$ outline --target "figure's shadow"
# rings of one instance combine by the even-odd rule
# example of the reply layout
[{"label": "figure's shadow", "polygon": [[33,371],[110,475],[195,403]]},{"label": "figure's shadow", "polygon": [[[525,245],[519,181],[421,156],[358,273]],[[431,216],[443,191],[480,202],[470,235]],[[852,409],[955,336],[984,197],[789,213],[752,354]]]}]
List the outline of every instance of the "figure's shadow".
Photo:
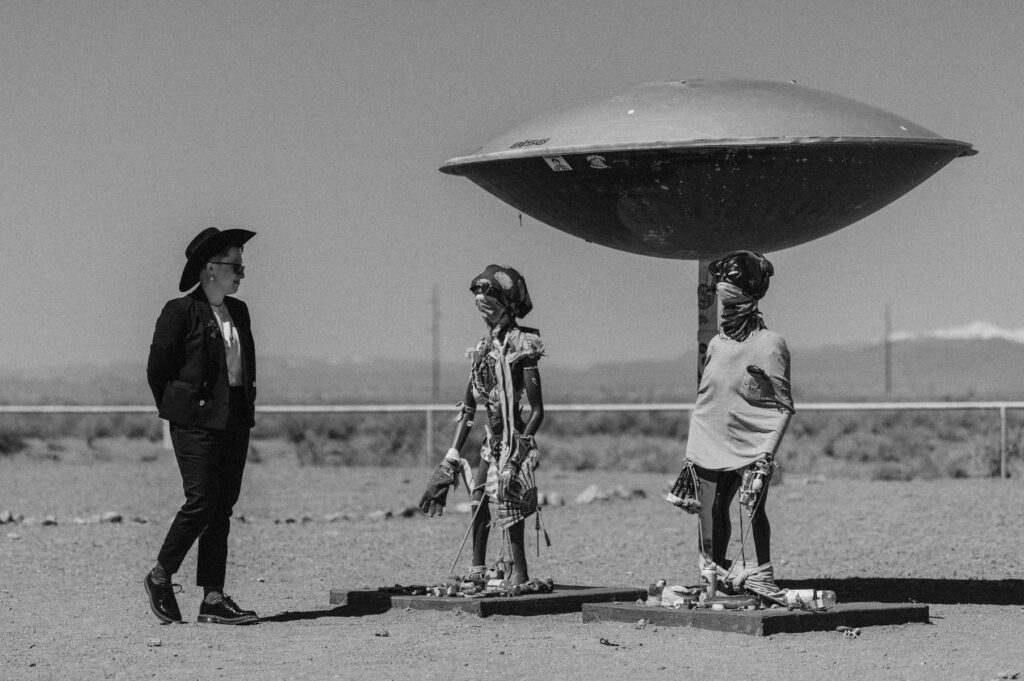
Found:
[{"label": "figure's shadow", "polygon": [[382,601],[380,602],[355,605],[342,605],[330,609],[303,611],[287,611],[271,616],[260,618],[260,622],[289,622],[303,620],[311,620],[329,617],[360,617],[369,615],[380,614],[387,611],[391,608],[390,602]]},{"label": "figure's shadow", "polygon": [[1024,605],[1024,580],[1014,579],[1000,580],[897,578],[822,578],[802,580],[778,580],[779,587],[794,589],[827,589],[835,591],[838,601],[847,603],[868,601],[889,603],[960,604],[995,605]]},{"label": "figure's shadow", "polygon": [[[820,578],[801,580],[778,580],[778,586],[790,589],[827,589],[834,590],[840,603],[872,602],[897,603],[1000,605],[1024,605],[1024,580],[1016,579],[1002,580],[894,578],[871,577],[867,578]],[[371,594],[365,602],[352,603],[327,609],[303,611],[286,611],[267,617],[260,618],[260,622],[289,622],[334,617],[360,617],[384,613],[393,607],[387,594]],[[562,589],[582,588],[566,586]]]}]

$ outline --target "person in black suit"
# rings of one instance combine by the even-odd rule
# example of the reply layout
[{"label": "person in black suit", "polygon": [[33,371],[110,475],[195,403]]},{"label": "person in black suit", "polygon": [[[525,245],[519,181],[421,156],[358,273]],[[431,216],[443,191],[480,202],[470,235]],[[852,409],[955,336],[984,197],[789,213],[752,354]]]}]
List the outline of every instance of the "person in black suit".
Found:
[{"label": "person in black suit", "polygon": [[152,612],[164,623],[183,621],[170,578],[180,567],[189,549],[198,541],[196,584],[205,590],[197,621],[206,623],[247,624],[259,621],[255,612],[239,608],[224,591],[230,517],[239,494],[248,448],[250,429],[254,426],[255,378],[255,352],[247,304],[233,297],[246,273],[242,260],[243,245],[256,233],[246,230],[208,228],[199,233],[186,248],[186,261],[178,289],[189,294],[167,302],[157,320],[147,364],[147,377],[161,418],[170,422],[170,433],[186,499],[173,520],[153,568],[143,579]]}]

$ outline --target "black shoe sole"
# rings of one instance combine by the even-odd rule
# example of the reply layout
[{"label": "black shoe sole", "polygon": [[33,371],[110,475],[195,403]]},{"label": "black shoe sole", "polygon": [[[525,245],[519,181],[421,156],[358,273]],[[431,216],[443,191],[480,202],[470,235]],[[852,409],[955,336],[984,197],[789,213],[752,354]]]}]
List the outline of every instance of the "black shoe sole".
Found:
[{"label": "black shoe sole", "polygon": [[181,623],[181,618],[175,619],[165,614],[160,612],[155,603],[153,595],[150,589],[150,582],[148,574],[143,579],[144,588],[147,594],[148,600],[151,610],[156,617],[164,624]]},{"label": "black shoe sole", "polygon": [[197,623],[232,625],[245,625],[254,624],[259,622],[258,616],[246,616],[234,618],[228,618],[215,615],[202,614],[197,617]]}]

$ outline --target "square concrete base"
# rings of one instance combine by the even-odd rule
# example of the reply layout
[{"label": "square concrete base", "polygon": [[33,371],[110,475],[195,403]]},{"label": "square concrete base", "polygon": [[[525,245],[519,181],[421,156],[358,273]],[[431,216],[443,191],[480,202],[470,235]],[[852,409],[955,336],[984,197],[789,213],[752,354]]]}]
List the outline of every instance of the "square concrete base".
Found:
[{"label": "square concrete base", "polygon": [[929,606],[921,604],[896,604],[864,602],[860,603],[841,603],[831,610],[823,612],[791,611],[781,608],[750,610],[673,609],[659,606],[646,606],[633,603],[614,603],[584,604],[582,610],[583,621],[615,621],[636,622],[642,619],[654,625],[689,627],[754,635],[764,635],[833,630],[840,626],[857,628],[878,625],[902,624],[912,622],[929,623]]},{"label": "square concrete base", "polygon": [[580,611],[584,604],[620,601],[634,602],[640,598],[646,598],[646,590],[627,587],[601,587],[556,585],[553,592],[544,594],[527,594],[511,597],[498,596],[479,598],[458,597],[416,596],[389,593],[385,590],[357,590],[331,589],[329,602],[333,605],[345,606],[354,611],[381,612],[389,608],[408,608],[422,610],[458,610],[484,617],[497,614],[508,615],[546,615]]}]

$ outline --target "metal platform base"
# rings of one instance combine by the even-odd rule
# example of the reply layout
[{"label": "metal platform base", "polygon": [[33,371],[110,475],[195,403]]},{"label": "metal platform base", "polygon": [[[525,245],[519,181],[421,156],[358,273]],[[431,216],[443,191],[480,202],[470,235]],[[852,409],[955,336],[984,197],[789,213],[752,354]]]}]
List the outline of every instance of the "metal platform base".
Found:
[{"label": "metal platform base", "polygon": [[642,619],[653,625],[691,627],[726,632],[765,636],[775,634],[833,630],[840,626],[856,628],[879,625],[903,624],[913,622],[929,623],[929,606],[922,604],[896,604],[869,602],[841,603],[831,610],[823,612],[791,611],[781,608],[749,610],[674,609],[663,607],[638,605],[634,603],[587,603],[582,606],[582,621],[615,621],[636,622]]},{"label": "metal platform base", "polygon": [[553,592],[544,594],[527,594],[511,597],[489,597],[483,598],[416,596],[389,593],[385,590],[358,590],[332,589],[330,593],[330,604],[344,606],[353,611],[381,612],[389,608],[408,608],[420,610],[458,610],[484,617],[492,615],[544,615],[579,612],[584,604],[605,603],[619,601],[634,603],[638,598],[646,598],[646,590],[629,587],[603,587],[556,585]]}]

